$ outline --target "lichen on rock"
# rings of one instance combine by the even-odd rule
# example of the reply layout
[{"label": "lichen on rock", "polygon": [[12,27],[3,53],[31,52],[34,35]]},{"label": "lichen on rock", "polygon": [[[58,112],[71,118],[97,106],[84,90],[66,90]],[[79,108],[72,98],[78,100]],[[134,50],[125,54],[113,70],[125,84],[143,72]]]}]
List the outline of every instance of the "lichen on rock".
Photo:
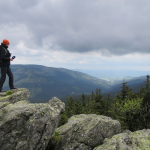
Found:
[{"label": "lichen on rock", "polygon": [[97,147],[93,150],[105,150],[103,149],[108,150],[149,150],[150,148],[150,129],[144,129],[142,130],[141,130],[133,132],[128,133],[126,132],[115,135],[110,139],[108,139],[106,138],[103,143],[103,145]]},{"label": "lichen on rock", "polygon": [[82,114],[78,115],[75,115],[70,118],[69,117],[68,123],[56,129],[56,130],[62,137],[57,143],[55,147],[55,150],[67,150],[72,149],[72,150],[76,149],[91,150],[93,146],[94,147],[103,143],[103,141],[107,136],[107,138],[111,138],[112,136],[121,132],[121,126],[119,122],[119,121],[111,119],[110,117],[102,116],[104,115],[88,114]]},{"label": "lichen on rock", "polygon": [[30,103],[28,100],[30,94],[29,90],[25,88],[20,88],[22,89],[13,89],[13,91],[6,95],[8,96],[1,95],[0,108],[0,149],[3,150],[12,150],[16,149],[21,150],[37,150],[42,149],[40,150],[45,150],[59,122],[61,115],[61,113],[65,111],[65,104],[55,97],[47,103]]}]

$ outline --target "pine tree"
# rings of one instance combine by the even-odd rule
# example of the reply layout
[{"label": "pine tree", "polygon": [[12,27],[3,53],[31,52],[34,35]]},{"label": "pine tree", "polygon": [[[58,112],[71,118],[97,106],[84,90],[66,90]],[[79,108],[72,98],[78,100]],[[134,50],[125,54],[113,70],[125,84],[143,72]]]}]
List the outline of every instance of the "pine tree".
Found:
[{"label": "pine tree", "polygon": [[90,110],[90,104],[89,106],[90,100],[90,96],[88,96],[87,109],[87,114],[89,114]]},{"label": "pine tree", "polygon": [[142,92],[145,93],[142,95],[144,95],[142,104],[143,108],[144,108],[146,109],[142,112],[141,113],[142,118],[143,116],[144,127],[147,129],[150,125],[150,95],[149,80],[149,75],[147,75],[147,80],[143,82],[146,82],[144,90],[146,92]]},{"label": "pine tree", "polygon": [[[131,94],[132,88],[129,90],[129,86],[126,86],[127,82],[125,83],[126,82],[121,83],[123,84],[123,87],[120,88],[122,88],[121,92],[120,96],[121,94],[121,99],[122,105],[123,107],[126,102],[127,97],[131,96],[132,92]],[[129,120],[129,114],[127,111],[126,114],[123,116],[122,117],[124,121],[126,124],[127,127],[129,125],[127,124]]]},{"label": "pine tree", "polygon": [[113,108],[115,115],[116,115],[114,119],[116,119],[116,117],[119,113],[117,109],[117,104],[118,104],[122,105],[121,98],[119,94],[115,94],[115,96],[113,100]]},{"label": "pine tree", "polygon": [[75,115],[83,113],[82,112],[82,105],[78,99],[76,99],[75,106]]},{"label": "pine tree", "polygon": [[92,102],[94,99],[94,92],[92,90]]},{"label": "pine tree", "polygon": [[128,98],[130,100],[136,98],[137,98],[137,97],[136,93],[132,92],[132,88],[130,88],[130,89],[127,93],[127,97],[125,98]]},{"label": "pine tree", "polygon": [[119,94],[115,94],[115,96],[113,100],[113,104],[112,107],[114,108],[111,108],[115,111],[112,111],[111,118],[119,121],[121,125],[121,129],[124,130],[127,128],[127,125],[125,121],[126,121],[126,116],[121,114],[123,113],[120,111],[120,108],[123,108],[121,97]]},{"label": "pine tree", "polygon": [[98,88],[96,88],[95,102],[95,105],[96,113],[101,115],[104,114],[105,110],[105,102],[102,98],[104,97],[101,95],[101,91],[100,87],[98,91]]},{"label": "pine tree", "polygon": [[73,99],[71,95],[70,99],[68,98],[67,97],[66,109],[65,107],[66,111],[66,114],[69,119],[72,115],[76,114],[75,113],[75,104]]},{"label": "pine tree", "polygon": [[110,94],[108,92],[108,96],[106,101],[106,105],[105,109],[106,107],[105,112],[106,110],[105,115],[108,116],[109,115],[110,103]]},{"label": "pine tree", "polygon": [[150,85],[149,80],[149,75],[147,75],[147,80],[143,82],[146,82],[145,87],[145,92],[148,93],[150,89],[149,86]]},{"label": "pine tree", "polygon": [[83,93],[81,97],[82,99],[82,104],[84,108],[85,106],[85,102],[86,104],[85,100],[86,101],[84,93]]},{"label": "pine tree", "polygon": [[[130,128],[128,129],[133,130],[137,128],[141,128],[142,126],[147,129],[149,124],[150,124],[150,116],[149,112],[150,112],[149,106],[150,102],[148,101],[150,101],[149,78],[147,75],[146,87],[144,89],[143,87],[141,88],[139,93],[135,93],[135,95],[132,91],[131,93],[132,89],[128,90],[129,88],[124,85],[128,82],[124,83],[123,82],[123,87],[121,93],[121,99],[118,98],[117,103],[118,110],[120,110],[121,111],[119,115],[116,110],[116,117],[119,116],[118,119],[122,120],[122,124],[123,128]],[[129,101],[134,99],[139,99],[143,98],[141,106],[140,105],[141,109],[139,111],[131,113],[132,111],[130,112],[124,109],[128,104],[127,103],[128,100],[128,103],[133,103]],[[122,115],[121,112],[124,112],[125,112],[123,117]],[[137,104],[135,105],[139,105],[137,100]],[[145,108],[145,111],[143,111],[143,108]],[[123,105],[119,105],[122,103]],[[126,106],[124,104],[126,103]],[[133,105],[135,102],[134,100],[134,102]],[[132,118],[132,122],[131,120]]]},{"label": "pine tree", "polygon": [[135,129],[140,127],[139,124],[139,119],[138,121],[139,115],[136,115],[142,110],[141,108],[141,104],[143,100],[144,99],[137,98],[139,99],[135,99],[135,98],[130,100],[128,99],[127,98],[124,106],[117,104],[118,110],[120,111],[120,115],[119,119],[123,121],[125,123],[121,126],[124,128],[128,128],[128,129],[133,132]]},{"label": "pine tree", "polygon": [[[96,105],[95,107],[96,102],[95,104],[95,99],[91,100],[93,99],[89,100],[89,106],[90,108],[88,112],[90,113],[88,114],[96,114],[96,109],[95,111]],[[93,93],[92,91],[93,97],[95,97],[94,91]]]},{"label": "pine tree", "polygon": [[93,110],[91,110],[95,113],[93,114],[96,114],[96,99],[95,101],[96,96],[92,90],[92,100]]},{"label": "pine tree", "polygon": [[68,122],[68,118],[66,114],[64,112],[61,116],[59,123],[57,127],[58,128],[63,125],[67,123]]},{"label": "pine tree", "polygon": [[139,91],[138,94],[140,98],[144,97],[145,93],[145,90],[143,86],[142,85],[141,83],[141,89],[137,91]]},{"label": "pine tree", "polygon": [[123,81],[122,85],[123,83],[123,87],[120,88],[122,88],[121,92],[120,96],[121,94],[121,99],[123,103],[123,105],[124,105],[126,97],[127,97],[127,94],[129,90],[129,86],[124,85],[128,83],[126,82],[125,84]]}]

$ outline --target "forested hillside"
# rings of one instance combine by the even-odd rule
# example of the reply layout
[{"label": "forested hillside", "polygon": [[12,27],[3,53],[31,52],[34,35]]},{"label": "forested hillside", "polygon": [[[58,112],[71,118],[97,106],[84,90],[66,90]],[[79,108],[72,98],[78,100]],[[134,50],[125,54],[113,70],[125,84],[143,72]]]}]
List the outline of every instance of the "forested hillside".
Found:
[{"label": "forested hillside", "polygon": [[[58,68],[48,67],[40,65],[10,65],[14,78],[14,86],[20,88],[25,88],[29,89],[30,93],[29,101],[33,103],[43,103],[48,102],[51,98],[55,96],[59,98],[64,102],[65,102],[67,98],[66,97],[71,96],[74,98],[78,97],[79,101],[81,96],[79,98],[79,95],[85,94],[86,99],[88,99],[88,97],[91,93],[93,91],[97,88],[101,88],[101,93],[105,98],[106,100],[108,93],[109,93],[111,97],[110,100],[112,101],[115,95],[120,93],[120,88],[122,85],[122,81],[116,79],[112,85],[111,81],[108,81],[101,79],[96,78],[84,73],[70,70],[62,68]],[[137,92],[140,88],[143,83],[144,80],[146,80],[146,77],[137,77],[139,78],[127,79],[126,77],[126,81],[128,81],[128,85],[133,89],[133,92]],[[9,83],[8,85],[9,79],[7,75],[6,77],[6,81],[4,82],[3,89],[5,90],[9,90]]]},{"label": "forested hillside", "polygon": [[[92,90],[96,88],[97,87],[101,87],[101,89],[105,91],[108,87],[110,87],[111,83],[107,81],[90,76],[87,74],[62,68],[58,68],[48,67],[40,65],[11,65],[11,69],[14,77],[14,86],[20,88],[25,88],[29,89],[30,93],[30,97],[29,98],[30,102],[35,103],[43,102],[42,103],[48,102],[51,98],[55,96],[59,98],[63,96],[70,95],[78,95],[83,93],[88,94],[90,94]],[[9,90],[9,86],[8,81],[9,83],[8,75],[4,84],[4,90]]]},{"label": "forested hillside", "polygon": [[150,94],[149,79],[149,75],[147,75],[147,80],[143,82],[145,82],[145,86],[140,89],[137,93],[132,92],[132,88],[128,88],[130,87],[126,85],[128,83],[126,82],[122,83],[123,86],[121,88],[120,94],[116,94],[114,99],[112,100],[114,101],[110,101],[110,95],[108,92],[108,96],[106,100],[104,100],[101,94],[101,89],[96,89],[96,92],[92,92],[91,96],[87,98],[85,98],[85,94],[82,95],[80,100],[78,99],[74,99],[71,97],[67,99],[66,103],[65,112],[63,113],[59,123],[58,127],[66,123],[68,119],[69,118],[74,115],[81,114],[94,114],[108,116],[112,118],[113,119],[120,121],[121,125],[122,132],[126,129],[128,129],[133,132],[137,130],[146,129],[150,128]]}]

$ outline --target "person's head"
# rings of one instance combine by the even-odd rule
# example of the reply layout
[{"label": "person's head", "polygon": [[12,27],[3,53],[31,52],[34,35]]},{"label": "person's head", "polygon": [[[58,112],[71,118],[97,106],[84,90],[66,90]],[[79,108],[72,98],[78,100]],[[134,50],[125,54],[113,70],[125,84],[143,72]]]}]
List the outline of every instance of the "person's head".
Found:
[{"label": "person's head", "polygon": [[4,45],[8,47],[9,45],[9,41],[6,39],[4,39],[3,42]]}]

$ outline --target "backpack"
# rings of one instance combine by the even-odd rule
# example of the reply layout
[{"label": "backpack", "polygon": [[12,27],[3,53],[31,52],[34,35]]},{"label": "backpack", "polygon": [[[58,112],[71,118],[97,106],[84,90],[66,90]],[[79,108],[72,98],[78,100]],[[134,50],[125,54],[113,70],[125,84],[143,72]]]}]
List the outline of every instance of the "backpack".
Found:
[{"label": "backpack", "polygon": [[[7,51],[4,47],[0,46],[0,49],[3,48],[5,49],[5,56],[7,53]],[[1,55],[0,57],[0,62],[1,60]]]}]

